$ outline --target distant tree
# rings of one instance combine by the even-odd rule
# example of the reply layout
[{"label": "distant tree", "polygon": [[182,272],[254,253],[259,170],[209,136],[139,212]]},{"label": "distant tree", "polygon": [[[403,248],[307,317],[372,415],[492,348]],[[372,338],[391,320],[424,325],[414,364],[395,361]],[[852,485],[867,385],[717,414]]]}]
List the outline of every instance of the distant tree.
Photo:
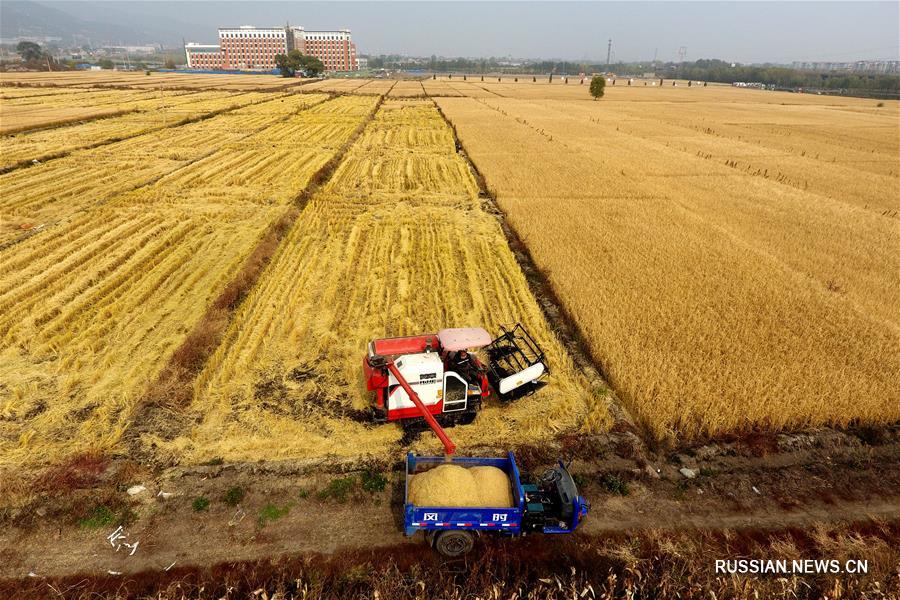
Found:
[{"label": "distant tree", "polygon": [[293,77],[297,71],[302,71],[308,76],[316,76],[324,71],[324,65],[319,59],[309,55],[304,55],[298,50],[292,50],[286,55],[280,54],[275,56],[275,61],[276,67],[280,70],[283,77]]},{"label": "distant tree", "polygon": [[176,65],[174,60],[171,56],[167,56],[164,62],[164,68],[169,69],[175,69]]},{"label": "distant tree", "polygon": [[[300,54],[300,68],[309,76],[315,76],[321,74],[325,69],[324,64],[316,57]],[[294,52],[299,52],[295,50]]]},{"label": "distant tree", "polygon": [[[277,54],[274,60],[276,67],[280,70],[282,77],[294,77],[298,65],[287,55],[281,54]],[[290,52],[296,52],[295,50]]]},{"label": "distant tree", "polygon": [[590,93],[595,100],[598,99],[604,95],[606,81],[604,76],[594,76],[591,81],[589,89]]},{"label": "distant tree", "polygon": [[26,41],[20,41],[16,47],[16,51],[24,62],[32,62],[41,60],[44,54],[41,48],[37,43]]},{"label": "distant tree", "polygon": [[104,58],[100,60],[99,59],[98,63],[101,68],[106,69],[111,69],[115,66],[114,65],[113,61],[107,58]]}]

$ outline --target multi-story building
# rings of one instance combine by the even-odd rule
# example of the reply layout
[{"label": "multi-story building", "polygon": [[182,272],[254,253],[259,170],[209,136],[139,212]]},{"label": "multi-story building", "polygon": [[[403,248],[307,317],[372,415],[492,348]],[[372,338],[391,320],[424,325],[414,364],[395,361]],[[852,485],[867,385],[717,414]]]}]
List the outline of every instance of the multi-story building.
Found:
[{"label": "multi-story building", "polygon": [[251,70],[271,70],[276,68],[274,57],[279,54],[287,54],[291,48],[293,40],[289,33],[287,28],[258,28],[251,26],[242,26],[237,28],[220,28],[218,32],[220,45],[225,58],[224,68],[228,69]]},{"label": "multi-story building", "polygon": [[356,47],[351,38],[351,33],[349,29],[345,29],[334,31],[307,31],[302,27],[293,27],[293,44],[295,49],[300,50],[303,54],[313,56],[322,61],[326,71],[354,71],[359,69]]},{"label": "multi-story building", "polygon": [[313,56],[322,61],[326,71],[353,71],[359,68],[355,45],[351,39],[350,30],[326,31],[307,31],[302,27],[258,28],[251,26],[243,26],[236,28],[219,28],[219,45],[191,43],[185,45],[188,68],[211,69],[260,70],[275,70],[275,56],[296,49],[307,55]]},{"label": "multi-story building", "polygon": [[195,69],[221,69],[225,63],[225,56],[219,45],[192,43],[185,44],[185,50],[188,68]]}]

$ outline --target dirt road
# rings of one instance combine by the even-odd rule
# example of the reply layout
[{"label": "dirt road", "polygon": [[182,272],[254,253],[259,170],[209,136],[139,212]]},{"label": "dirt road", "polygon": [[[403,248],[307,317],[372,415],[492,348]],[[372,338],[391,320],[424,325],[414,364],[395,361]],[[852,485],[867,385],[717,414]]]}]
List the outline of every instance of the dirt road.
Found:
[{"label": "dirt road", "polygon": [[[36,519],[29,525],[0,529],[0,577],[11,578],[161,571],[172,565],[206,565],[291,555],[322,554],[423,542],[419,537],[403,537],[400,518],[403,484],[401,472],[391,472],[385,491],[371,494],[356,487],[345,501],[319,497],[339,475],[293,473],[286,467],[268,471],[257,465],[226,465],[171,472],[145,484],[146,490],[129,497],[135,519],[110,541],[115,525],[78,526],[64,519]],[[820,447],[759,457],[722,454],[702,458],[682,456],[638,468],[637,463],[615,456],[599,461],[573,461],[572,466],[593,509],[579,536],[599,537],[634,530],[721,529],[783,529],[827,522],[900,521],[900,443],[892,442],[877,446]],[[226,491],[237,486],[247,493],[238,506],[228,506],[223,499]],[[695,476],[689,479],[679,472],[681,461],[689,461]],[[195,500],[201,497],[209,500],[208,509],[195,510]],[[625,483],[624,489],[610,485],[611,478]]]}]

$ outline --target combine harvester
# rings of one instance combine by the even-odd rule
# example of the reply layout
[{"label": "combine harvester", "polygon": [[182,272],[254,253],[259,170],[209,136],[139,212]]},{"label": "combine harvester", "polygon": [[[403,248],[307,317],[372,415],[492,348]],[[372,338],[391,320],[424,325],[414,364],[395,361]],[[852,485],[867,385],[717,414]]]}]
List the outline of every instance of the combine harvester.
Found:
[{"label": "combine harvester", "polygon": [[[502,334],[494,340],[483,328],[444,329],[435,334],[379,339],[370,343],[363,363],[368,390],[374,393],[374,419],[379,422],[400,421],[407,428],[420,428],[434,421],[444,426],[471,423],[493,388],[501,400],[508,401],[533,393],[542,385],[541,380],[549,373],[543,352],[521,324],[511,329],[502,328]],[[486,366],[472,352],[484,349],[487,358]]]},{"label": "combine harvester", "polygon": [[[445,455],[430,457],[407,455],[404,512],[405,535],[411,536],[422,529],[427,543],[443,555],[451,557],[461,556],[473,549],[475,537],[485,532],[514,537],[531,533],[564,534],[573,532],[590,510],[590,505],[578,492],[575,482],[563,462],[545,472],[536,482],[524,484],[512,451],[505,457],[452,457],[457,448],[441,427],[471,423],[493,388],[501,400],[508,401],[536,392],[549,372],[543,353],[535,341],[520,324],[511,329],[502,328],[502,334],[494,340],[483,328],[444,329],[436,334],[381,339],[370,342],[364,364],[368,390],[374,392],[374,412],[376,420],[383,422],[399,421],[407,428],[419,428],[424,421],[444,445]],[[487,466],[499,469],[508,477],[513,501],[513,506],[470,507],[415,506],[410,499],[410,477],[447,463],[465,467]],[[485,349],[487,366],[470,352]]]}]

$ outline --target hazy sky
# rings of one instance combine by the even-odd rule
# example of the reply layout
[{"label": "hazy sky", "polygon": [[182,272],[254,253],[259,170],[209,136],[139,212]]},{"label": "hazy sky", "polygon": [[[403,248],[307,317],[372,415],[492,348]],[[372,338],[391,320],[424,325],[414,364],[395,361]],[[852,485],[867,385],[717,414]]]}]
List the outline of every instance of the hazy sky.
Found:
[{"label": "hazy sky", "polygon": [[660,60],[676,60],[679,47],[687,47],[687,59],[714,58],[744,62],[790,62],[794,60],[825,60],[842,61],[877,58],[900,59],[900,2],[429,2],[242,2],[113,2],[109,4],[156,17],[167,15],[179,22],[187,41],[216,42],[216,27],[246,24],[269,26],[290,23],[312,29],[350,28],[362,54],[395,53],[413,55],[544,57],[605,60],[608,39],[613,38],[613,60],[650,60],[655,52]]}]

